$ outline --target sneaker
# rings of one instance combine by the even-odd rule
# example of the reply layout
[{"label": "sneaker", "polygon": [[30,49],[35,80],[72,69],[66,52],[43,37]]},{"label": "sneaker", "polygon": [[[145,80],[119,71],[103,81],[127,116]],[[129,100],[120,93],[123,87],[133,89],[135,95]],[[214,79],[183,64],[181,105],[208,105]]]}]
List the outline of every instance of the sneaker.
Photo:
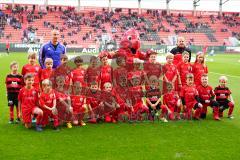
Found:
[{"label": "sneaker", "polygon": [[167,122],[169,121],[167,119],[163,117],[164,118],[160,118],[160,120],[166,123]]},{"label": "sneaker", "polygon": [[93,119],[88,120],[88,123],[93,123],[93,124],[97,123],[97,120],[95,118],[91,118]]},{"label": "sneaker", "polygon": [[36,118],[32,118],[32,123],[36,123]]},{"label": "sneaker", "polygon": [[223,117],[223,112],[219,112],[219,116],[220,118]]},{"label": "sneaker", "polygon": [[17,118],[15,121],[16,125],[17,124],[21,122],[20,118]]},{"label": "sneaker", "polygon": [[112,119],[112,123],[117,123],[117,122],[113,117]]},{"label": "sneaker", "polygon": [[235,118],[231,115],[229,115],[228,117],[229,119],[233,119]]},{"label": "sneaker", "polygon": [[59,131],[61,130],[57,127],[53,127],[53,130],[58,131]]},{"label": "sneaker", "polygon": [[36,131],[40,132],[43,131],[42,127],[40,126],[42,125],[36,125]]},{"label": "sneaker", "polygon": [[80,121],[80,126],[86,126],[86,123],[84,121]]},{"label": "sneaker", "polygon": [[10,121],[7,123],[12,124],[15,122],[13,120],[8,120]]},{"label": "sneaker", "polygon": [[72,126],[71,122],[69,122],[65,125],[67,125],[67,129],[68,127],[69,129],[73,127]]}]

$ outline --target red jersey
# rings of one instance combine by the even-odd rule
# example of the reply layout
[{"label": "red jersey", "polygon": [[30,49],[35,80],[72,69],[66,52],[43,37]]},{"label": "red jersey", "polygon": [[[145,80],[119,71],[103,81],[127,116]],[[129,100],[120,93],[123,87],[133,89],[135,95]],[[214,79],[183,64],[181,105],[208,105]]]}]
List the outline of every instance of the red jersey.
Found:
[{"label": "red jersey", "polygon": [[87,96],[86,101],[86,102],[89,106],[90,104],[92,108],[95,108],[99,106],[101,97],[101,91],[97,90],[96,92],[93,92],[89,89],[90,90],[86,91],[86,98]]},{"label": "red jersey", "polygon": [[38,91],[33,87],[30,89],[25,88],[27,87],[23,87],[20,91],[18,97],[19,102],[20,100],[22,111],[29,110],[30,110],[37,106],[38,104]]},{"label": "red jersey", "polygon": [[177,76],[178,72],[177,71],[177,67],[173,64],[165,64],[163,67],[163,72],[165,76],[168,80],[168,81],[172,81],[175,76]]},{"label": "red jersey", "polygon": [[219,86],[215,88],[214,91],[214,92],[216,96],[216,100],[220,102],[222,102],[228,99],[231,94],[231,92],[229,88],[227,87],[222,88],[222,87]]},{"label": "red jersey", "polygon": [[174,55],[173,63],[174,65],[178,65],[178,64],[183,62],[182,58],[182,54],[180,53]]},{"label": "red jersey", "polygon": [[86,72],[84,68],[78,68],[74,69],[71,73],[71,78],[73,83],[77,82],[81,82],[83,84],[86,82],[84,80],[85,76],[85,72]]},{"label": "red jersey", "polygon": [[142,86],[133,86],[135,87],[131,87],[129,88],[129,92],[132,103],[133,106],[138,103],[142,103],[142,98],[144,95],[143,91]]},{"label": "red jersey", "polygon": [[180,94],[181,97],[184,98],[186,105],[188,105],[190,103],[197,102],[196,100],[196,96],[197,96],[199,95],[197,90],[195,86],[190,86],[186,85],[182,87]]},{"label": "red jersey", "polygon": [[34,85],[33,85],[37,90],[39,87],[40,77],[41,71],[41,67],[37,64],[33,65],[29,64],[25,64],[27,65],[24,65],[22,69],[22,73],[23,77],[27,74],[30,73],[34,75]]},{"label": "red jersey", "polygon": [[8,74],[6,77],[5,82],[7,90],[7,93],[19,93],[20,90],[23,86],[23,79],[22,75],[18,74]]},{"label": "red jersey", "polygon": [[119,85],[120,81],[120,78],[125,78],[127,81],[127,77],[128,71],[125,67],[120,67],[116,68],[113,72],[113,77],[116,81],[116,85]]},{"label": "red jersey", "polygon": [[71,103],[73,108],[73,112],[74,114],[78,114],[84,112],[85,108],[84,110],[83,104],[84,106],[85,97],[81,95],[72,95],[71,98]]},{"label": "red jersey", "polygon": [[206,65],[205,67],[203,64],[198,63],[194,63],[192,67],[192,72],[194,75],[195,86],[196,85],[201,85],[201,76],[205,73],[207,74],[208,73],[208,69]]},{"label": "red jersey", "polygon": [[159,78],[161,76],[162,72],[162,65],[159,63],[151,63],[148,62],[144,63],[144,70],[148,78],[153,75],[157,76]]},{"label": "red jersey", "polygon": [[163,95],[163,104],[167,105],[168,107],[172,107],[173,108],[177,106],[177,102],[179,99],[178,93],[176,91],[172,91],[170,92],[169,92]]},{"label": "red jersey", "polygon": [[158,101],[159,98],[161,98],[161,92],[159,88],[153,88],[150,86],[148,90],[146,92],[146,99],[147,97],[150,101],[155,102],[153,101]]},{"label": "red jersey", "polygon": [[180,76],[182,85],[186,85],[186,76],[188,73],[192,73],[192,65],[188,62],[186,63],[182,62],[177,65],[178,72]]},{"label": "red jersey", "polygon": [[205,87],[201,85],[199,85],[198,87],[197,85],[198,94],[199,92],[199,97],[200,99],[205,101],[206,100],[211,100],[211,98],[215,96],[214,92],[211,86],[209,86],[209,85]]},{"label": "red jersey", "polygon": [[129,92],[127,87],[116,86],[115,89],[116,92],[121,99],[122,99],[125,103],[128,98],[129,100]]},{"label": "red jersey", "polygon": [[86,71],[85,77],[85,81],[88,85],[89,84],[92,82],[99,82],[100,72],[100,68],[98,67],[94,68],[92,67],[88,67]]},{"label": "red jersey", "polygon": [[101,85],[101,89],[103,89],[104,83],[108,82],[112,83],[112,78],[113,70],[111,66],[109,65],[105,65],[107,66],[100,66],[100,77]]},{"label": "red jersey", "polygon": [[129,80],[130,78],[130,80],[134,77],[139,77],[140,79],[140,84],[143,84],[145,79],[145,72],[142,70],[134,70],[136,71],[132,71],[128,72],[127,76]]},{"label": "red jersey", "polygon": [[57,91],[55,91],[56,99],[59,100],[60,98],[64,100],[66,100],[70,97],[65,93]]},{"label": "red jersey", "polygon": [[52,75],[53,71],[52,69],[44,68],[46,69],[42,69],[40,75],[40,80],[43,81],[45,79],[50,79],[51,75]]},{"label": "red jersey", "polygon": [[51,90],[50,93],[46,93],[42,92],[40,93],[39,102],[40,106],[44,108],[43,106],[45,105],[51,108],[53,107],[53,101],[56,100],[56,96],[53,90]]}]

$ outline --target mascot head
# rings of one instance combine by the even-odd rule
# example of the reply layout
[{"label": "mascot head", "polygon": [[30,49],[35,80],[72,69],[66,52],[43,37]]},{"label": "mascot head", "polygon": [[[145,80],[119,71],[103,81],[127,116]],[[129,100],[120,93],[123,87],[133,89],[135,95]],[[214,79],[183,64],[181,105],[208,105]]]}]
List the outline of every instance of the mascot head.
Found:
[{"label": "mascot head", "polygon": [[124,34],[120,43],[121,48],[128,49],[130,49],[132,54],[136,54],[137,52],[140,48],[140,39],[138,31],[132,28],[130,29],[124,33]]}]

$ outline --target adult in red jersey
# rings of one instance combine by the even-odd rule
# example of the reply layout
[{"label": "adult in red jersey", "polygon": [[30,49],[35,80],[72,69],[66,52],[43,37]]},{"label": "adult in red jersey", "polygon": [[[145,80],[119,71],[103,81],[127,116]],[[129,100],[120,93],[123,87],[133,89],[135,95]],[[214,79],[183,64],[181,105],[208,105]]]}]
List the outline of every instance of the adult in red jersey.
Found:
[{"label": "adult in red jersey", "polygon": [[185,50],[186,51],[189,53],[189,63],[191,60],[191,51],[190,49],[186,47],[185,38],[183,37],[178,37],[177,42],[177,46],[170,51],[173,55],[174,53],[174,59],[173,63],[176,65],[178,65],[178,63],[182,62],[182,54]]},{"label": "adult in red jersey", "polygon": [[38,91],[33,87],[34,79],[34,75],[30,73],[24,76],[24,81],[26,85],[20,91],[18,96],[19,104],[20,112],[22,116],[23,122],[26,128],[31,128],[32,124],[31,125],[32,119],[33,115],[37,115],[36,129],[38,131],[42,131],[41,125],[42,121],[43,111],[39,108],[38,107]]},{"label": "adult in red jersey", "polygon": [[25,64],[22,68],[22,73],[23,77],[28,73],[30,73],[34,75],[34,82],[33,87],[38,90],[39,90],[40,78],[41,68],[36,62],[37,58],[37,54],[34,52],[30,53],[28,55],[28,64]]},{"label": "adult in red jersey", "polygon": [[203,106],[201,114],[201,118],[204,119],[206,118],[207,111],[207,107],[209,106],[212,107],[213,111],[213,118],[216,120],[220,120],[219,115],[219,105],[217,101],[216,103],[214,91],[210,85],[208,85],[208,76],[207,74],[203,74],[201,78],[201,80],[202,84],[198,86],[197,85],[197,89],[199,94],[200,101]]}]

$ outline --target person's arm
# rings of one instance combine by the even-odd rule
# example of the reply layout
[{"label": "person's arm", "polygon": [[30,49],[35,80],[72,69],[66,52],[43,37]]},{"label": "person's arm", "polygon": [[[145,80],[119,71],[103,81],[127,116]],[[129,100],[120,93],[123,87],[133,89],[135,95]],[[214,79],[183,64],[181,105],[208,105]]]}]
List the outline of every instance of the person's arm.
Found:
[{"label": "person's arm", "polygon": [[41,68],[45,68],[44,62],[45,60],[45,56],[44,45],[40,48],[39,55],[39,63],[41,67]]}]

